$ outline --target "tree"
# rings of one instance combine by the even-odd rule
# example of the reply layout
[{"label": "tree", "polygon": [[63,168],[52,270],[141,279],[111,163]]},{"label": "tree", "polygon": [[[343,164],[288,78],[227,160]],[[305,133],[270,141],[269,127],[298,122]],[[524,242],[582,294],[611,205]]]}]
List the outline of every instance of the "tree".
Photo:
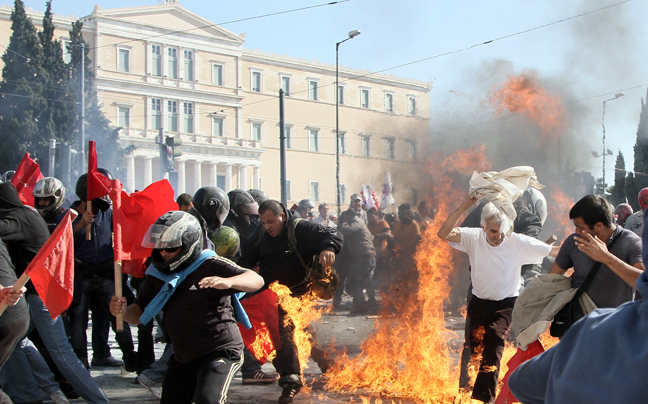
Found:
[{"label": "tree", "polygon": [[2,171],[10,170],[16,168],[25,151],[29,151],[35,158],[45,158],[47,154],[47,140],[44,141],[39,123],[44,117],[43,112],[47,110],[47,103],[43,96],[43,88],[48,80],[48,76],[42,66],[44,56],[35,27],[26,14],[24,4],[21,0],[16,0],[11,16],[12,24],[12,34],[7,48],[2,57],[4,64],[0,86],[0,135],[0,159]]},{"label": "tree", "polygon": [[641,102],[642,104],[635,146],[634,147],[634,157],[635,185],[637,191],[645,187],[648,187],[648,107],[647,107],[644,99],[642,98]]},{"label": "tree", "polygon": [[626,178],[625,161],[623,155],[620,150],[617,156],[615,167],[614,184],[611,191],[611,203],[615,206],[621,203],[625,203],[627,198],[626,197]]}]

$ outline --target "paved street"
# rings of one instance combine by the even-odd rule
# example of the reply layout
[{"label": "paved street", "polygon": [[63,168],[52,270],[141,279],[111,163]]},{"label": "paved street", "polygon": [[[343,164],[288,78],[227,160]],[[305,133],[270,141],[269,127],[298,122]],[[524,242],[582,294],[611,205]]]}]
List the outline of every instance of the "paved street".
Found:
[{"label": "paved street", "polygon": [[[315,326],[318,338],[326,346],[334,337],[336,347],[347,349],[350,357],[360,353],[359,345],[372,330],[375,316],[354,316],[345,310],[323,316]],[[107,395],[113,404],[156,403],[160,402],[149,391],[136,382],[136,373],[123,373],[117,368],[98,368],[92,370],[92,375]],[[240,374],[234,380],[230,389],[228,402],[240,404],[272,404],[276,403],[281,393],[281,388],[277,385],[256,386],[242,385]],[[360,402],[359,398],[351,395],[344,395],[324,390],[320,379],[321,373],[316,364],[310,360],[309,366],[304,375],[308,383],[312,383],[313,390],[310,394],[300,393],[295,400],[295,404],[318,403],[331,404],[352,402]],[[463,318],[450,318],[448,322],[449,327],[457,329],[463,328]],[[120,353],[111,333],[111,344],[113,355],[119,359]],[[164,344],[156,344],[156,358],[162,354]],[[270,363],[263,366],[264,371],[271,373],[275,372],[274,368]],[[72,400],[71,403],[83,403],[83,400]],[[136,329],[133,329],[133,335],[136,336]],[[406,400],[400,403],[407,404]]]}]

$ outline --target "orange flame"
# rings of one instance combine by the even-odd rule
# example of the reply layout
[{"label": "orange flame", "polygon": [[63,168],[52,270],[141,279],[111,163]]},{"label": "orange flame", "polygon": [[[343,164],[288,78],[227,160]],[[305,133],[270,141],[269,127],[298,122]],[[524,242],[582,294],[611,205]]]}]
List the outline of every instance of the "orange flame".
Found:
[{"label": "orange flame", "polygon": [[551,94],[538,85],[535,73],[531,72],[524,72],[518,76],[509,77],[501,89],[495,90],[490,96],[490,101],[496,108],[498,114],[502,114],[504,110],[514,113],[522,114],[540,127],[542,136],[546,138],[552,137],[556,138],[563,133],[567,125],[567,119],[562,99],[557,96]]},{"label": "orange flame", "polygon": [[573,233],[573,225],[569,217],[569,211],[575,202],[573,198],[569,196],[557,186],[553,186],[550,190],[549,195],[549,201],[547,209],[548,215],[547,214],[548,220],[554,222],[555,229],[554,234],[558,237],[558,241],[561,242],[568,236]]}]

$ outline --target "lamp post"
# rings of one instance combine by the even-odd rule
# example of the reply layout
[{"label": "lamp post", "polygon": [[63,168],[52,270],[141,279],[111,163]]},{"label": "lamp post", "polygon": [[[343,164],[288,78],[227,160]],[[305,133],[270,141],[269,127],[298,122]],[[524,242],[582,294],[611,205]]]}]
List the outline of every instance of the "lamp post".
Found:
[{"label": "lamp post", "polygon": [[353,30],[348,33],[348,38],[336,43],[336,68],[335,91],[335,104],[336,126],[336,190],[337,212],[338,219],[341,213],[340,175],[340,148],[339,125],[339,45],[361,34],[361,30]]},{"label": "lamp post", "polygon": [[605,143],[606,139],[605,126],[605,113],[606,103],[609,101],[615,100],[625,95],[622,91],[614,95],[614,97],[603,101],[602,122],[602,172],[603,196],[605,196],[606,185],[605,176],[605,167],[606,155],[610,155],[613,154],[606,149],[606,145]]}]

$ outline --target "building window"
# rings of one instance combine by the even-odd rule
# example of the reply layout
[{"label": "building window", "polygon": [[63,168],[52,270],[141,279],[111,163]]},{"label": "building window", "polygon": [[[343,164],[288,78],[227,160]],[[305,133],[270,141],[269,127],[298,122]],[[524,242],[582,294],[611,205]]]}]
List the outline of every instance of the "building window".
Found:
[{"label": "building window", "polygon": [[212,118],[212,136],[215,137],[223,137],[224,135],[224,119],[222,118],[214,118],[216,117]]},{"label": "building window", "polygon": [[347,195],[346,197],[347,191],[347,189],[346,184],[340,184],[339,191],[340,195],[340,199],[341,203],[344,203],[347,199]]},{"label": "building window", "polygon": [[216,186],[221,189],[224,190],[225,190],[225,175],[223,175],[217,174],[216,182]]},{"label": "building window", "polygon": [[339,152],[341,154],[346,154],[346,151],[345,132],[339,132],[338,136]]},{"label": "building window", "polygon": [[171,79],[178,79],[178,54],[177,56],[178,50],[175,48],[167,48],[168,57],[167,61],[168,63],[167,76]]},{"label": "building window", "polygon": [[184,132],[189,133],[194,133],[194,107],[193,103],[189,103],[185,102],[183,105],[184,129],[183,127]]},{"label": "building window", "polygon": [[318,81],[316,80],[309,80],[309,86],[308,84],[309,94],[309,99],[315,101],[319,100],[318,99]]},{"label": "building window", "polygon": [[126,128],[130,127],[130,107],[120,107],[122,106],[118,107],[118,126],[121,127]]},{"label": "building window", "polygon": [[251,126],[251,139],[254,141],[261,141],[261,136],[262,124],[260,123],[252,123]]},{"label": "building window", "polygon": [[288,149],[292,148],[291,133],[291,127],[289,126],[284,126],[284,127],[285,147]]},{"label": "building window", "polygon": [[286,181],[286,196],[287,200],[292,200],[292,180],[288,179]]},{"label": "building window", "polygon": [[413,96],[408,96],[408,114],[413,116],[417,115],[417,113],[416,98]]},{"label": "building window", "polygon": [[153,98],[151,102],[152,129],[157,130],[162,126],[161,99]]},{"label": "building window", "polygon": [[256,92],[261,92],[261,72],[255,71],[253,71],[251,75],[251,91]]},{"label": "building window", "polygon": [[408,146],[408,158],[411,160],[416,160],[418,151],[417,148],[417,142],[413,140],[409,140],[408,142],[407,140]]},{"label": "building window", "polygon": [[387,159],[394,160],[395,158],[395,139],[393,138],[385,138],[385,158]]},{"label": "building window", "polygon": [[212,83],[213,85],[222,86],[223,84],[223,65],[219,64],[212,64]]},{"label": "building window", "polygon": [[314,201],[319,201],[319,182],[309,182],[309,195],[311,200]]},{"label": "building window", "polygon": [[162,76],[162,64],[161,45],[151,45],[151,74],[154,76]]},{"label": "building window", "polygon": [[173,132],[178,132],[178,101],[167,101],[167,119],[168,121],[167,130]]},{"label": "building window", "polygon": [[122,72],[130,72],[130,49],[118,48],[118,70]]},{"label": "building window", "polygon": [[340,105],[344,105],[345,103],[345,86],[341,85],[338,85],[338,104]]},{"label": "building window", "polygon": [[319,141],[318,137],[319,131],[316,129],[309,129],[308,131],[309,143],[309,150],[311,151],[318,152],[319,150]]},{"label": "building window", "polygon": [[370,136],[368,135],[361,135],[361,155],[364,157],[370,157]]},{"label": "building window", "polygon": [[193,81],[194,79],[194,68],[193,51],[189,50],[184,50],[184,79],[189,81]]},{"label": "building window", "polygon": [[361,107],[367,109],[371,108],[370,107],[370,93],[369,89],[361,89]]},{"label": "building window", "polygon": [[394,112],[394,94],[390,93],[385,93],[385,112],[392,113]]},{"label": "building window", "polygon": [[287,76],[281,76],[281,88],[283,91],[285,96],[290,96],[291,94],[291,77]]}]

